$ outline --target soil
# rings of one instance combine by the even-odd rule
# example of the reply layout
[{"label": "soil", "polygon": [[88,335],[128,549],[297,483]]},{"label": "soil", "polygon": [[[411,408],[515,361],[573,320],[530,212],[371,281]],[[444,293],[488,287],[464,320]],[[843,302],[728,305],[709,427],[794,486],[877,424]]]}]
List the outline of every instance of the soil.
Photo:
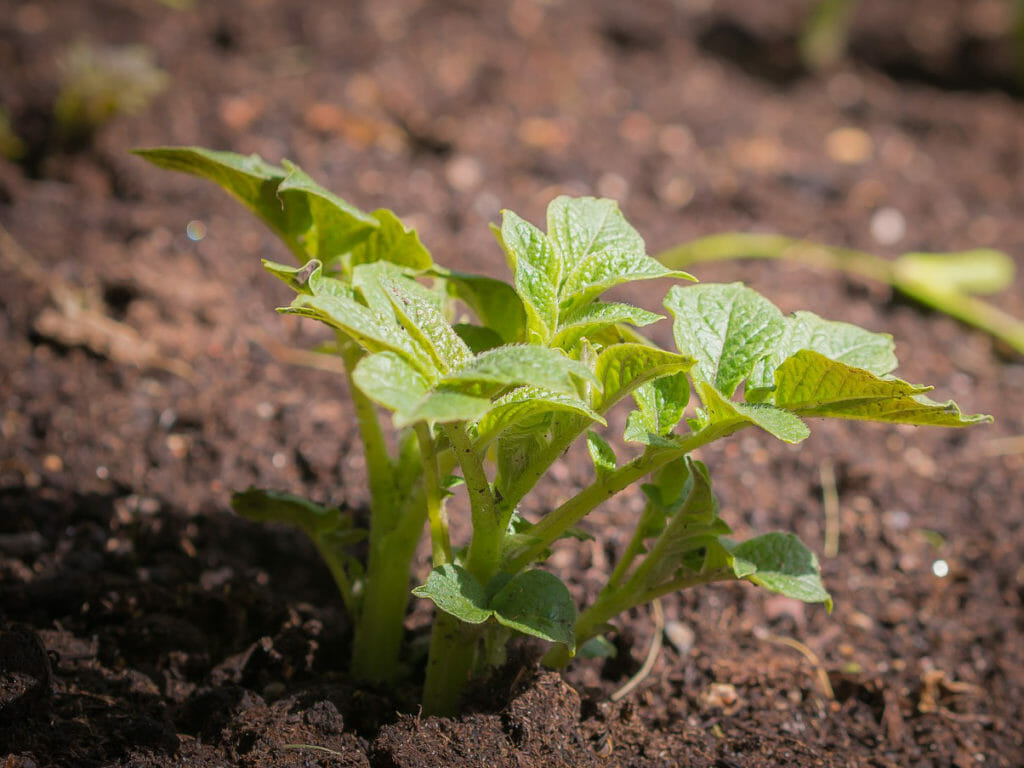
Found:
[{"label": "soil", "polygon": [[[780,232],[893,256],[904,251],[1000,247],[1024,270],[1024,113],[1003,4],[981,0],[864,0],[855,19],[849,57],[834,70],[810,75],[799,68],[793,34],[810,2],[664,0],[636,3],[530,0],[485,4],[447,0],[154,2],[150,0],[0,0],[0,104],[23,143],[20,159],[0,160],[0,747],[5,767],[86,766],[1018,766],[1024,764],[1024,513],[1024,366],[1020,357],[983,334],[860,279],[789,263],[733,262],[695,268],[701,280],[745,280],[787,310],[802,308],[895,334],[903,378],[936,384],[939,393],[997,421],[965,432],[822,422],[799,448],[751,432],[705,452],[726,517],[738,532],[793,530],[820,553],[836,532],[825,523],[823,497],[838,495],[839,547],[822,565],[837,605],[833,614],[734,584],[663,599],[667,640],[650,673],[629,696],[611,699],[646,658],[655,627],[648,609],[622,618],[613,662],[581,661],[561,675],[537,668],[535,647],[472,693],[463,717],[420,717],[414,684],[380,690],[354,684],[345,673],[350,627],[328,575],[300,534],[247,523],[228,511],[229,492],[256,484],[364,509],[361,460],[339,373],[307,366],[320,331],[271,312],[288,294],[260,269],[259,257],[285,260],[283,248],[233,201],[201,180],[160,172],[128,154],[129,147],[196,144],[291,159],[361,208],[392,207],[416,227],[441,263],[502,275],[506,267],[486,227],[506,206],[537,222],[556,192],[617,197],[652,251],[720,230]],[[150,104],[70,143],[54,123],[62,51],[79,39],[102,45],[145,44],[170,79]],[[598,510],[587,524],[598,540],[557,549],[551,564],[582,600],[601,586],[641,504],[633,492]],[[540,512],[588,478],[587,463],[572,451],[525,511]],[[1024,277],[991,301],[1024,317]],[[415,605],[407,625],[413,650],[423,638],[427,609]],[[665,286],[646,286],[629,297],[655,309]]]}]

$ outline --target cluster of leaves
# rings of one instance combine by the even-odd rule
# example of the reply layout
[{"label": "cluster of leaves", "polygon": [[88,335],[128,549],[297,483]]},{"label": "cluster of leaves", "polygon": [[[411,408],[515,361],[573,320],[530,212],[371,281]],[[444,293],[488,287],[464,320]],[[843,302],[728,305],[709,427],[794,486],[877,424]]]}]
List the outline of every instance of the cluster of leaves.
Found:
[{"label": "cluster of leaves", "polygon": [[[830,604],[814,555],[792,534],[775,532],[737,543],[719,514],[707,468],[690,454],[702,446],[751,426],[792,444],[808,437],[808,416],[954,426],[976,423],[986,417],[963,415],[955,404],[931,401],[919,387],[891,376],[896,364],[891,337],[803,312],[787,317],[768,300],[741,284],[688,284],[692,278],[648,256],[642,239],[611,200],[558,197],[548,207],[546,232],[507,210],[495,231],[512,274],[511,283],[437,266],[418,238],[389,211],[362,212],[321,187],[294,165],[193,148],[142,150],[141,155],[161,166],[211,178],[241,200],[276,232],[297,258],[298,266],[266,262],[267,269],[295,291],[295,299],[280,312],[313,318],[335,329],[365,445],[371,497],[370,548],[365,567],[346,552],[360,534],[343,513],[269,491],[251,491],[236,496],[236,509],[253,517],[288,521],[307,529],[324,555],[357,622],[353,670],[386,680],[398,666],[398,646],[386,633],[400,637],[412,554],[425,522],[430,532],[434,569],[414,593],[437,607],[423,702],[427,711],[452,711],[468,676],[498,662],[510,633],[524,633],[556,644],[546,660],[562,664],[579,648],[592,649],[615,615],[664,594],[701,583],[741,579],[802,600]],[[631,540],[595,603],[578,614],[567,588],[556,576],[537,567],[557,539],[582,535],[575,525],[602,502],[643,478],[647,502]],[[522,499],[575,440],[585,438],[594,467],[594,482],[534,522],[516,512]],[[601,300],[610,287],[652,278],[676,278],[663,303],[672,318],[676,351],[660,349],[637,331],[663,317],[628,304]],[[464,484],[471,512],[472,537],[460,547],[452,545],[445,501]],[[622,461],[600,431],[609,410],[622,401],[632,402],[623,439],[638,449]],[[380,410],[390,413],[398,450],[388,452],[379,420]],[[688,408],[692,389],[701,402]]]}]

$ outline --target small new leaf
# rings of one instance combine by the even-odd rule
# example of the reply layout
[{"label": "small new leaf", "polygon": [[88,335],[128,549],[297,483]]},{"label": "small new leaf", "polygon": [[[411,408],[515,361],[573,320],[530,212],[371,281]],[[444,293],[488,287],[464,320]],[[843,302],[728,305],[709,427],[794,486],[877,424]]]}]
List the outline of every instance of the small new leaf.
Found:
[{"label": "small new leaf", "polygon": [[730,401],[725,398],[713,387],[705,382],[697,382],[697,391],[705,407],[707,425],[716,426],[727,433],[747,424],[755,425],[777,438],[788,443],[797,443],[807,438],[811,432],[806,424],[795,414],[766,403],[747,404]]},{"label": "small new leaf", "polygon": [[549,341],[558,321],[558,290],[562,275],[562,263],[548,237],[537,228],[511,211],[503,211],[503,219],[499,234],[499,238],[505,250],[508,263],[513,275],[515,291],[519,296],[526,311],[528,333],[543,344]]},{"label": "small new leaf", "polygon": [[680,372],[645,383],[635,389],[632,394],[638,409],[630,412],[624,434],[625,440],[647,444],[652,443],[651,436],[656,438],[667,436],[682,419],[690,394],[690,383],[685,373]]},{"label": "small new leaf", "polygon": [[736,544],[726,541],[722,542],[730,552],[734,561],[733,567],[738,578],[744,578],[771,591],[806,602],[822,602],[831,611],[832,599],[821,581],[819,564],[815,555],[792,533],[773,532]]},{"label": "small new leaf", "polygon": [[415,596],[429,599],[441,610],[465,622],[472,624],[479,624],[490,618],[493,612],[488,606],[486,590],[470,573],[460,566],[453,564],[445,564],[432,570],[424,584],[411,590]]},{"label": "small new leaf", "polygon": [[598,355],[594,372],[601,385],[601,392],[596,394],[593,399],[594,410],[602,413],[645,383],[664,377],[689,371],[695,362],[693,358],[666,351],[649,345],[634,343],[621,343],[606,348]]},{"label": "small new leaf", "polygon": [[694,278],[686,273],[670,270],[648,255],[642,237],[625,219],[614,200],[587,197],[575,198],[560,195],[550,203],[547,210],[547,231],[562,269],[563,278],[558,285],[558,298],[563,314],[587,304],[610,288],[628,282],[663,277]]},{"label": "small new leaf", "polygon": [[584,337],[589,337],[617,324],[626,323],[638,327],[649,325],[660,320],[662,316],[628,304],[614,303],[592,302],[564,315],[561,319],[559,329],[551,344],[569,350]]},{"label": "small new leaf", "polygon": [[588,451],[594,465],[597,479],[601,481],[616,469],[617,461],[614,451],[605,439],[595,432],[589,431],[587,435],[587,443]]}]

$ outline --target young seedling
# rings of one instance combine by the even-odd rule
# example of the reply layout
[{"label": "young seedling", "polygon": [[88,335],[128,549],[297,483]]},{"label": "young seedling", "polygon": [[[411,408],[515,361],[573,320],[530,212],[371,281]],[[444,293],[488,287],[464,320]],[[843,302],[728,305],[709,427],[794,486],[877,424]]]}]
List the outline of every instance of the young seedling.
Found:
[{"label": "young seedling", "polygon": [[[336,331],[335,353],[343,359],[367,458],[371,514],[368,531],[361,531],[343,511],[277,492],[252,490],[235,495],[234,508],[250,518],[291,522],[308,532],[331,569],[356,626],[351,671],[377,681],[397,678],[411,557],[427,523],[434,567],[414,594],[436,605],[423,693],[425,713],[453,713],[467,680],[502,662],[507,641],[517,632],[552,643],[544,662],[560,667],[581,649],[600,650],[600,639],[620,613],[677,590],[710,582],[744,580],[804,601],[831,604],[814,554],[791,533],[773,532],[738,542],[719,513],[707,467],[691,456],[697,448],[752,427],[792,444],[807,438],[809,416],[960,427],[989,419],[925,397],[928,389],[892,377],[896,364],[891,337],[803,312],[787,317],[768,300],[741,284],[691,284],[689,274],[668,269],[646,254],[644,242],[609,199],[557,197],[548,207],[546,232],[507,210],[495,231],[512,273],[512,282],[442,268],[391,211],[362,212],[321,187],[294,165],[195,148],[158,148],[138,153],[159,166],[207,177],[236,196],[281,236],[300,266],[264,262],[268,270],[295,290],[295,300],[279,311],[320,320]],[[646,507],[597,600],[578,613],[566,585],[540,566],[558,539],[584,536],[575,526],[600,504],[645,477]],[[518,514],[520,503],[571,443],[585,439],[595,472],[592,483],[535,521]],[[663,303],[672,317],[676,351],[661,349],[635,330],[663,319],[652,311],[600,299],[608,289],[632,281],[676,277]],[[638,447],[631,457],[619,457],[598,430],[610,409],[623,400],[633,402],[623,438]],[[468,496],[472,528],[468,542],[451,541],[446,501],[455,492]],[[370,540],[365,566],[349,554],[349,545],[364,535]],[[390,452],[380,417],[383,409],[397,433]],[[687,410],[692,388],[701,403]]]}]

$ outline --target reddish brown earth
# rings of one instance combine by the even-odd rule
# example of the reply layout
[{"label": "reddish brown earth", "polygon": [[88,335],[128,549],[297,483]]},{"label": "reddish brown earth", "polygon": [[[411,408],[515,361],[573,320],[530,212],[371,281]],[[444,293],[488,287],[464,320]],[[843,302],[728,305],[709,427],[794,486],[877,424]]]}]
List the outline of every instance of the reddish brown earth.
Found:
[{"label": "reddish brown earth", "polygon": [[[796,67],[791,33],[808,2],[702,1],[630,3],[523,0],[490,4],[436,0],[198,2],[181,12],[151,0],[0,2],[0,103],[28,145],[20,162],[0,161],[0,750],[6,768],[77,766],[1017,766],[1024,764],[1024,571],[1022,359],[981,334],[858,279],[783,263],[724,264],[696,269],[702,280],[746,280],[787,310],[805,308],[895,334],[905,379],[937,384],[939,395],[998,418],[994,425],[958,431],[815,423],[815,435],[795,449],[749,433],[705,453],[726,515],[738,532],[793,529],[820,553],[826,538],[822,498],[832,468],[841,519],[838,554],[822,563],[837,604],[833,615],[739,586],[713,587],[662,601],[673,635],[636,691],[613,704],[609,697],[638,669],[653,637],[648,610],[624,618],[614,663],[581,662],[561,676],[532,667],[533,650],[474,694],[460,719],[419,718],[416,687],[378,691],[353,685],[345,674],[349,625],[325,571],[301,536],[236,520],[226,508],[229,491],[258,483],[362,508],[361,462],[338,374],[302,365],[319,331],[271,312],[288,298],[259,266],[259,257],[283,258],[283,249],[234,202],[199,180],[160,172],[127,154],[129,147],[191,143],[291,159],[362,208],[393,207],[417,227],[439,261],[501,275],[506,268],[486,226],[506,206],[538,221],[549,198],[561,191],[615,196],[654,252],[679,241],[724,230],[775,231],[882,253],[994,246],[1024,265],[1024,104],[1013,96],[1012,52],[999,37],[1000,2],[864,0],[849,60],[835,72],[809,77]],[[60,52],[78,40],[148,46],[170,76],[170,86],[140,114],[116,118],[83,146],[56,142],[52,121]],[[631,493],[588,521],[599,541],[556,551],[552,564],[583,600],[608,571],[640,502]],[[572,453],[530,508],[540,512],[588,473]],[[872,237],[872,217],[883,206],[902,213],[907,231],[888,246]],[[1020,278],[994,302],[1024,317]],[[423,637],[425,608],[410,614],[410,640]],[[633,296],[655,308],[664,286]],[[203,222],[205,239],[186,238],[189,221]]]}]

